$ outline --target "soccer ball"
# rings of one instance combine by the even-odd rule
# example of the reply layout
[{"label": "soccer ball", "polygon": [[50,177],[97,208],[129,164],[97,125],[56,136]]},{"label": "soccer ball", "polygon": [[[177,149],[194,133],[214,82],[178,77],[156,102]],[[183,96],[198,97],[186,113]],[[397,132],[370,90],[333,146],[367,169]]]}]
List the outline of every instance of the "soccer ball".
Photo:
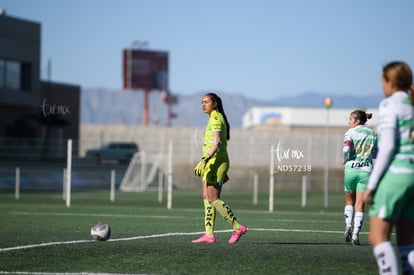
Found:
[{"label": "soccer ball", "polygon": [[99,222],[97,223],[91,227],[91,235],[93,240],[98,241],[105,241],[109,239],[111,234],[111,230],[108,224],[105,224],[101,222]]}]

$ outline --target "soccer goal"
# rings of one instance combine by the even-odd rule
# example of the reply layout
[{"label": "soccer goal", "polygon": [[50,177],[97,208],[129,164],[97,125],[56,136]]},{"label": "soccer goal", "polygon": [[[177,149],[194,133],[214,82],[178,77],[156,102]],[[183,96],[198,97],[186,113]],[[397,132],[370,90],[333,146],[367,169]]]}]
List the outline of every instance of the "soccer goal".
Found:
[{"label": "soccer goal", "polygon": [[151,186],[155,187],[158,186],[160,177],[165,178],[161,175],[164,174],[165,169],[164,168],[165,165],[162,160],[165,159],[162,153],[155,153],[151,154],[144,151],[142,151],[135,154],[131,160],[126,172],[122,180],[119,188],[121,191],[132,192],[142,192],[146,190]]}]

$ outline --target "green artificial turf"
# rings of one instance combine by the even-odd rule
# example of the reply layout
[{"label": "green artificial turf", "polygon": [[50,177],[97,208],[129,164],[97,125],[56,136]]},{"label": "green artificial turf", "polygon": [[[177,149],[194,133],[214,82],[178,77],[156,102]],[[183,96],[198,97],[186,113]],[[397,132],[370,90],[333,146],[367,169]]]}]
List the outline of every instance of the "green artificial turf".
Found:
[{"label": "green artificial turf", "polygon": [[[98,190],[72,193],[71,207],[67,207],[60,193],[22,193],[19,200],[15,200],[13,193],[0,194],[0,274],[9,274],[69,273],[166,274],[377,274],[377,268],[367,238],[369,223],[367,218],[363,226],[361,237],[361,246],[353,246],[343,240],[344,223],[343,218],[344,193],[330,193],[328,208],[323,207],[323,194],[319,192],[309,193],[306,207],[301,207],[301,193],[280,191],[275,192],[274,213],[268,211],[268,193],[260,194],[258,205],[252,205],[252,194],[247,191],[224,191],[222,197],[232,208],[239,221],[250,229],[235,245],[226,243],[231,234],[230,227],[217,212],[215,244],[192,244],[191,240],[200,236],[203,230],[203,209],[199,191],[174,190],[172,208],[167,210],[166,195],[160,203],[157,192],[129,193],[117,192],[115,202],[109,201],[109,192]],[[110,224],[112,234],[108,241],[91,241],[90,227],[99,220]]]}]

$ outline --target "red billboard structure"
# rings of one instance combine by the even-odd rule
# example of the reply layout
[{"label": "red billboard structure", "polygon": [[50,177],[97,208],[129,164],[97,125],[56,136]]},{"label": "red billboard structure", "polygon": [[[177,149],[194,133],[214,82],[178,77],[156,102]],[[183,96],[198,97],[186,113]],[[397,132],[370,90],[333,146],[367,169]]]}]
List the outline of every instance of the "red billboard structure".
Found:
[{"label": "red billboard structure", "polygon": [[138,49],[123,49],[123,87],[125,90],[144,91],[143,125],[148,125],[149,103],[149,93],[152,91],[158,91],[168,93],[168,52],[144,50]]}]

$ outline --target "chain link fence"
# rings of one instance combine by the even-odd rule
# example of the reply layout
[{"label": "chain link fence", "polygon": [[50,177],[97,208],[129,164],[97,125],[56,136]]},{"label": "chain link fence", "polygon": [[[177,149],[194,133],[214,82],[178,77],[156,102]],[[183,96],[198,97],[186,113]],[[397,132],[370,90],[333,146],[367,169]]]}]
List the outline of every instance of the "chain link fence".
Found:
[{"label": "chain link fence", "polygon": [[[229,173],[230,181],[223,187],[230,189],[252,189],[255,177],[260,190],[268,190],[271,167],[271,149],[273,145],[274,188],[281,190],[300,190],[302,186],[302,179],[306,174],[309,190],[323,190],[325,173],[328,172],[328,191],[341,191],[343,187],[343,167],[341,163],[341,153],[343,133],[338,131],[306,129],[289,130],[283,129],[258,129],[254,130],[232,129],[228,148],[231,164]],[[201,149],[203,133],[203,128],[144,127],[117,125],[82,125],[80,129],[80,139],[73,141],[72,175],[71,173],[72,190],[83,189],[110,188],[111,173],[115,173],[116,188],[125,180],[130,162],[121,162],[114,160],[104,160],[92,158],[86,154],[88,150],[100,148],[110,142],[120,142],[137,143],[140,153],[146,156],[145,165],[141,165],[142,159],[136,158],[134,164],[129,170],[142,169],[131,179],[142,185],[145,180],[145,188],[154,188],[165,183],[168,170],[168,148],[171,143],[172,179],[174,188],[187,189],[199,189],[200,179],[193,175],[193,168],[202,156]],[[38,191],[59,190],[63,188],[66,164],[67,140],[13,139],[0,138],[0,190],[14,190],[16,181],[16,172],[18,167],[21,190]]]}]

